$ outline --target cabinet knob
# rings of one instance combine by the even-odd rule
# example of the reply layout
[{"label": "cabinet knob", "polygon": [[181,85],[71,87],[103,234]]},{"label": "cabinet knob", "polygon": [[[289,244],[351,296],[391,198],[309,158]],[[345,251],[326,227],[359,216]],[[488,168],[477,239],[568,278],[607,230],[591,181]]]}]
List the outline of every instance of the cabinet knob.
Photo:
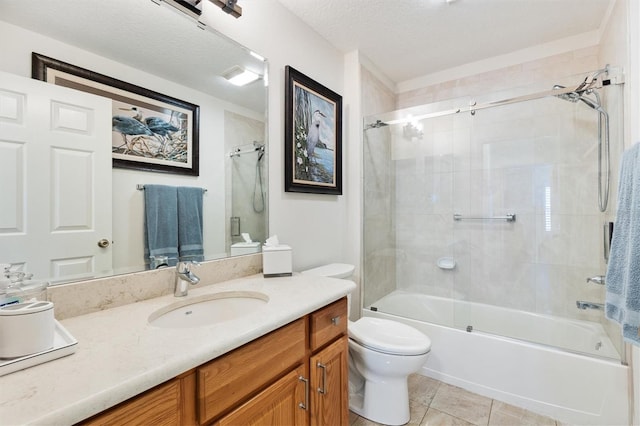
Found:
[{"label": "cabinet knob", "polygon": [[340,316],[338,316],[331,318],[331,320],[332,324],[337,326],[338,324],[339,326],[340,320]]}]

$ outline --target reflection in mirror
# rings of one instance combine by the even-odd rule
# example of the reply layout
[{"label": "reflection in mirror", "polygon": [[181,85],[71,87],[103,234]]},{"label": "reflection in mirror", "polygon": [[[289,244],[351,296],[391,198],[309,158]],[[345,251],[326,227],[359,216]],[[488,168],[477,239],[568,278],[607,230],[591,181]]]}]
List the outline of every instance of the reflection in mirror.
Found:
[{"label": "reflection in mirror", "polygon": [[[33,52],[199,106],[199,176],[190,176],[111,167],[111,153],[94,154],[82,180],[76,167],[61,167],[61,178],[55,179],[28,156],[15,157],[16,148],[33,143],[9,138],[10,123],[0,116],[0,158],[13,158],[0,173],[3,201],[0,207],[0,263],[20,263],[38,279],[48,279],[56,283],[144,270],[144,193],[136,188],[140,185],[194,186],[206,189],[203,199],[203,243],[205,260],[250,252],[259,246],[245,241],[264,241],[268,232],[266,148],[266,61],[176,9],[170,1],[132,0],[26,0],[22,1],[0,0],[0,71],[10,74],[0,74],[0,94],[20,92],[21,83],[12,84],[7,76],[22,76],[24,81],[31,76],[31,56]],[[88,242],[50,243],[27,234],[37,227],[44,229],[44,236],[68,234],[70,228],[95,231],[95,216],[106,216],[109,225]],[[263,78],[241,87],[232,85],[222,76],[235,67],[251,70]],[[203,15],[223,12],[209,2],[203,2]],[[52,207],[47,212],[32,206],[33,199]],[[83,253],[67,254],[65,247],[83,247]],[[65,225],[60,227],[60,212],[71,212]],[[107,136],[110,145],[113,136],[109,109]],[[107,164],[107,176],[98,176],[99,165]],[[76,92],[69,91],[63,97],[69,104]],[[44,255],[41,248],[46,245],[55,247]],[[76,226],[76,216],[82,216],[81,226]],[[96,262],[98,257],[106,258],[108,262]],[[98,209],[98,200],[105,206]],[[76,214],[83,207],[83,215]]]}]

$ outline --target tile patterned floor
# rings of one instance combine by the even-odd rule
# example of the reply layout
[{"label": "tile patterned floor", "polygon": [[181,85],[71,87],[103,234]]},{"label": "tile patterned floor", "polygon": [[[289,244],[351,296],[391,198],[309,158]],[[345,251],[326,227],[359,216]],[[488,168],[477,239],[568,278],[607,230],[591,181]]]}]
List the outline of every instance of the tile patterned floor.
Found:
[{"label": "tile patterned floor", "polygon": [[[471,425],[494,426],[563,426],[560,422],[505,403],[475,394],[454,386],[449,385],[434,379],[415,374],[409,377],[409,386],[411,417],[408,426],[467,426]],[[377,424],[350,412],[350,426],[373,426]]]}]

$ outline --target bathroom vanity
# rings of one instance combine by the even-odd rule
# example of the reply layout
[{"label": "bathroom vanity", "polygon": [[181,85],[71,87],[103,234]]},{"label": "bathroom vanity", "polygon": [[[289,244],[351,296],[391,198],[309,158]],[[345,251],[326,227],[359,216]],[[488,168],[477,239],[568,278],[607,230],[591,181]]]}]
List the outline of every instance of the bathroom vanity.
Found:
[{"label": "bathroom vanity", "polygon": [[221,425],[258,423],[335,425],[348,423],[347,304],[345,296],[356,287],[352,282],[329,278],[300,276],[264,279],[261,275],[243,278],[192,290],[187,298],[197,299],[218,292],[260,292],[270,299],[262,307],[235,319],[198,327],[162,328],[149,325],[150,315],[177,301],[173,296],[165,296],[65,320],[63,324],[79,342],[76,354],[0,378],[0,388],[12,390],[0,394],[0,418],[11,424],[123,424],[214,424]]}]

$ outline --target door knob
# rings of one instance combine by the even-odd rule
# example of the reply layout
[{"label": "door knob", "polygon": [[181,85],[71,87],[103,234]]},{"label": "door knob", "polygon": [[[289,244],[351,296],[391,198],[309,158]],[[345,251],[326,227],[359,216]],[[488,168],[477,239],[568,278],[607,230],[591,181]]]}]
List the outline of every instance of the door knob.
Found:
[{"label": "door knob", "polygon": [[106,248],[110,246],[110,241],[107,239],[102,239],[98,241],[97,245],[101,248]]}]

